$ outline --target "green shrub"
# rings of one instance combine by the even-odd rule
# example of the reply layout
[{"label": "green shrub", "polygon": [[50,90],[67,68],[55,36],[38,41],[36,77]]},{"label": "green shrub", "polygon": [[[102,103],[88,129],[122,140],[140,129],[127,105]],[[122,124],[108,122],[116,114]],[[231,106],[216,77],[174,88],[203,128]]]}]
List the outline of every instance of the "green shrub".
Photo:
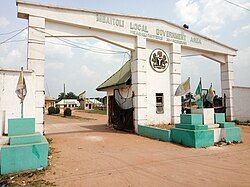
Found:
[{"label": "green shrub", "polygon": [[60,113],[60,109],[61,108],[57,107],[55,109],[55,114],[59,114]]},{"label": "green shrub", "polygon": [[64,116],[71,116],[72,111],[71,110],[70,108],[66,108],[64,111]]},{"label": "green shrub", "polygon": [[238,119],[235,119],[231,121],[235,123],[238,124],[239,124],[239,120]]},{"label": "green shrub", "polygon": [[49,107],[48,110],[48,114],[50,115],[55,114],[55,107]]}]

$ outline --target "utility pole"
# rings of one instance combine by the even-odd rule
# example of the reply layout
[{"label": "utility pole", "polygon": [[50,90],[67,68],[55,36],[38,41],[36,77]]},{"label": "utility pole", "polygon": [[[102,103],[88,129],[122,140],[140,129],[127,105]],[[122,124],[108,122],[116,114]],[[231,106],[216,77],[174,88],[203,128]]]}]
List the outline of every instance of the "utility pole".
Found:
[{"label": "utility pole", "polygon": [[65,108],[65,96],[66,96],[65,92],[66,88],[65,87],[66,87],[64,82],[64,96],[63,95],[64,106]]},{"label": "utility pole", "polygon": [[66,91],[65,87],[66,87],[64,82],[64,98],[62,99],[65,99],[66,94],[65,89]]}]

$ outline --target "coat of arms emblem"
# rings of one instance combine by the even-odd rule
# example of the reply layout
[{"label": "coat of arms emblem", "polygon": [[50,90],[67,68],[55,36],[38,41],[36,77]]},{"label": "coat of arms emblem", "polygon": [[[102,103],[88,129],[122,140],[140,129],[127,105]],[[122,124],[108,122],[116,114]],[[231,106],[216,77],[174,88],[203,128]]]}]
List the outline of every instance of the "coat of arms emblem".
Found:
[{"label": "coat of arms emblem", "polygon": [[163,72],[167,69],[169,62],[168,56],[167,56],[166,52],[161,49],[156,49],[151,53],[150,58],[150,62],[151,66],[155,71],[159,72]]}]

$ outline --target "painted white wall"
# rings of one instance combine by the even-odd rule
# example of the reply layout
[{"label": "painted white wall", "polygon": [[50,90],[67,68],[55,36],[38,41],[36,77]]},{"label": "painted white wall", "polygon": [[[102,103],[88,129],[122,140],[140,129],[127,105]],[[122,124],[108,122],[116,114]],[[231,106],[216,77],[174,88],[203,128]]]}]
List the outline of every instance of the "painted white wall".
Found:
[{"label": "painted white wall", "polygon": [[[167,42],[172,43],[172,42],[181,43],[185,46],[188,46],[189,48],[206,50],[212,52],[216,52],[227,54],[236,55],[236,50],[223,44],[194,32],[188,29],[185,29],[181,26],[176,25],[167,21],[159,19],[135,16],[110,13],[93,11],[81,9],[63,8],[56,6],[37,3],[26,2],[22,1],[17,1],[18,11],[18,17],[28,19],[28,15],[32,15],[36,17],[41,17],[51,21],[54,21],[64,23],[68,25],[74,25],[78,27],[83,27],[87,28],[91,31],[97,31],[106,32],[104,31],[126,35],[131,35],[144,36],[152,40],[163,42]],[[182,34],[181,39],[177,39],[180,37],[173,37],[174,33]],[[111,19],[115,22],[107,21],[107,19],[111,20]],[[118,20],[118,24],[116,23]]]},{"label": "painted white wall", "polygon": [[[5,127],[4,132],[7,133],[8,129],[8,119],[15,118],[20,118],[21,113],[20,100],[17,96],[15,92],[20,72],[17,70],[4,69],[0,69],[0,109],[1,111],[5,111]],[[36,103],[35,96],[35,82],[34,75],[32,71],[24,71],[24,75],[26,83],[27,89],[27,94],[24,101],[24,117],[30,118],[34,118],[35,116],[35,101]],[[43,132],[43,128],[41,127],[36,126],[36,131]]]},{"label": "painted white wall", "polygon": [[233,97],[234,95],[233,102],[235,119],[239,120],[240,121],[245,121],[250,120],[250,87],[244,87],[234,86],[233,89]]},{"label": "painted white wall", "polygon": [[5,119],[5,111],[4,110],[0,110],[0,136],[1,138],[4,133]]},{"label": "painted white wall", "polygon": [[[163,49],[167,54],[169,57],[170,49],[170,45],[148,41],[147,40],[146,61],[147,71],[146,75],[147,83],[147,124],[171,123],[171,106],[170,75],[170,62],[169,60],[169,65],[167,69],[162,73],[157,72],[153,70],[149,62],[149,59],[151,54],[154,49],[159,48]],[[164,113],[162,114],[157,114],[156,111],[156,93],[163,93],[164,101]]]}]

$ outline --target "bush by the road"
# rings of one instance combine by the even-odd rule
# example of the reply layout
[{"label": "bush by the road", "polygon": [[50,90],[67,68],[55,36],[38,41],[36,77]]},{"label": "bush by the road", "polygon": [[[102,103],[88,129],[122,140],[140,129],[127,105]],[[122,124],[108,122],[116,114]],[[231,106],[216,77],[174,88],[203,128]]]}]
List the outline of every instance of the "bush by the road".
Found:
[{"label": "bush by the road", "polygon": [[48,114],[50,115],[55,114],[56,109],[54,108],[56,107],[49,107],[48,110]]},{"label": "bush by the road", "polygon": [[57,107],[55,109],[55,114],[59,114],[60,113],[60,109],[61,108]]},{"label": "bush by the road", "polygon": [[72,112],[70,108],[66,108],[64,111],[64,116],[71,116],[71,112]]}]

